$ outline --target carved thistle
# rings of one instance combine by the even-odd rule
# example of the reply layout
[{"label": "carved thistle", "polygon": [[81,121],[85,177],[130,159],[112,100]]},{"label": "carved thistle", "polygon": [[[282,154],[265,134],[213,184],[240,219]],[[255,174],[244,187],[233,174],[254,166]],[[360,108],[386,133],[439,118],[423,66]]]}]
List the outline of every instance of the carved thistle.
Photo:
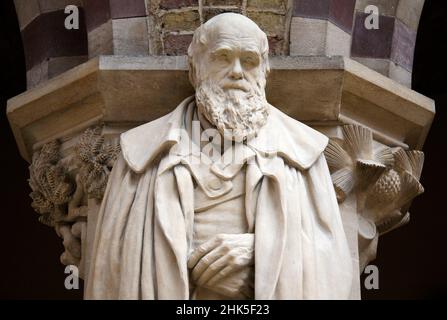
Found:
[{"label": "carved thistle", "polygon": [[[412,199],[424,192],[423,186],[419,182],[422,170],[424,160],[424,156],[423,152],[417,151],[406,151],[399,148],[394,151],[395,165],[384,173],[371,189],[366,200],[364,216],[373,221],[377,226],[380,233],[382,234],[389,231],[397,226],[408,222],[410,214],[406,212]],[[402,211],[407,214],[404,217]]]},{"label": "carved thistle", "polygon": [[363,127],[355,125],[346,125],[342,127],[344,139],[331,138],[325,151],[325,155],[332,174],[331,175],[336,192],[338,201],[343,202],[350,193],[355,190],[365,191],[370,186],[374,184],[386,170],[394,164],[394,157],[391,149],[385,146],[374,151],[373,144],[373,137],[371,131]]},{"label": "carved thistle", "polygon": [[401,148],[374,147],[372,133],[369,129],[356,125],[343,125],[343,139],[331,138],[325,153],[339,204],[343,203],[350,194],[355,197],[357,205],[360,265],[362,270],[370,260],[375,258],[378,236],[401,226],[410,220],[408,210],[413,199],[424,191],[419,179],[421,175],[424,159],[424,154],[419,151],[406,151]]}]

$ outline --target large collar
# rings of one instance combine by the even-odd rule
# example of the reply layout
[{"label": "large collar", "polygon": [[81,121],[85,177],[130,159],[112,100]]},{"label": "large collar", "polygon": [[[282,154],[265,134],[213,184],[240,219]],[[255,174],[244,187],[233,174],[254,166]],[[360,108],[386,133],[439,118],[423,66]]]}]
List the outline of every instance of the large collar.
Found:
[{"label": "large collar", "polygon": [[[324,150],[329,138],[283,113],[273,106],[269,106],[269,115],[266,125],[262,127],[256,137],[246,143],[264,156],[272,156],[276,154],[293,166],[300,170],[306,170],[315,162]],[[158,119],[142,125],[123,133],[120,141],[123,155],[130,168],[137,173],[142,173],[155,158],[171,147],[178,144],[180,140],[180,129],[185,127],[184,120],[187,109],[194,104],[194,95],[186,99],[172,112]]]}]

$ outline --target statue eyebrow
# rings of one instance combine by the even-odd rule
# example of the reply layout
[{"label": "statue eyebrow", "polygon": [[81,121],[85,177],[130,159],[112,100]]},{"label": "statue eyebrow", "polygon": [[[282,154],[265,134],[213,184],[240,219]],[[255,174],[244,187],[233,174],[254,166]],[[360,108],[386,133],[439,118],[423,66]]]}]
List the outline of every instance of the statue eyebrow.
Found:
[{"label": "statue eyebrow", "polygon": [[225,45],[222,45],[218,46],[211,51],[212,54],[214,54],[220,51],[232,51],[234,50],[230,47]]},{"label": "statue eyebrow", "polygon": [[[234,50],[234,49],[230,47],[225,45],[217,46],[217,47],[211,51],[211,54],[216,54],[220,52],[225,51],[233,52]],[[242,50],[241,49],[241,53],[244,54],[250,54],[255,55],[260,57],[261,55],[259,51],[257,49],[253,48],[251,48]]]}]

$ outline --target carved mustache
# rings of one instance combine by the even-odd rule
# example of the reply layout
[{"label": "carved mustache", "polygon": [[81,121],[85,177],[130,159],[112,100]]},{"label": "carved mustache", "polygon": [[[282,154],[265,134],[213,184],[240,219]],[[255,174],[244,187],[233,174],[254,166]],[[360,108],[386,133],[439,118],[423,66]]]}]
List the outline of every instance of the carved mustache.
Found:
[{"label": "carved mustache", "polygon": [[222,89],[227,90],[232,89],[241,90],[245,92],[249,92],[251,90],[251,86],[250,85],[247,81],[243,80],[233,81],[226,80],[221,83],[220,86]]}]

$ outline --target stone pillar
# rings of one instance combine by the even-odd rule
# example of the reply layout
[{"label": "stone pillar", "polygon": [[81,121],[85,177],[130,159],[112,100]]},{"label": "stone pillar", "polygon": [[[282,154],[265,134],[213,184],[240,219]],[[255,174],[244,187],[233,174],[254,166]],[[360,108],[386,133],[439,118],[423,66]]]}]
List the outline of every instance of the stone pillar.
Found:
[{"label": "stone pillar", "polygon": [[[60,1],[42,0],[14,0],[15,5],[21,31],[26,60],[27,80],[27,87],[31,88],[44,81],[62,73],[71,68],[88,60],[88,52],[84,17],[84,13],[81,0],[64,0]],[[79,8],[80,19],[79,24],[79,30],[65,30],[64,23],[66,16],[64,12],[65,7],[70,4],[77,5]]]},{"label": "stone pillar", "polygon": [[[357,61],[406,86],[411,88],[411,80],[414,52],[419,21],[425,0],[388,0],[384,1],[380,0],[357,0],[353,35],[351,56]],[[375,5],[379,10],[379,29],[375,30],[367,30],[364,26],[366,17],[365,8],[369,5]]]},{"label": "stone pillar", "polygon": [[126,1],[118,0],[90,0],[85,2],[86,22],[86,27],[88,34],[88,39],[89,57],[92,58],[102,54],[131,55],[149,55],[149,34],[147,22],[146,4],[144,0],[130,0]]},{"label": "stone pillar", "polygon": [[350,53],[354,10],[356,1],[354,0],[294,0],[293,16],[290,29],[290,55],[309,56],[327,56],[340,55],[349,57]]}]

